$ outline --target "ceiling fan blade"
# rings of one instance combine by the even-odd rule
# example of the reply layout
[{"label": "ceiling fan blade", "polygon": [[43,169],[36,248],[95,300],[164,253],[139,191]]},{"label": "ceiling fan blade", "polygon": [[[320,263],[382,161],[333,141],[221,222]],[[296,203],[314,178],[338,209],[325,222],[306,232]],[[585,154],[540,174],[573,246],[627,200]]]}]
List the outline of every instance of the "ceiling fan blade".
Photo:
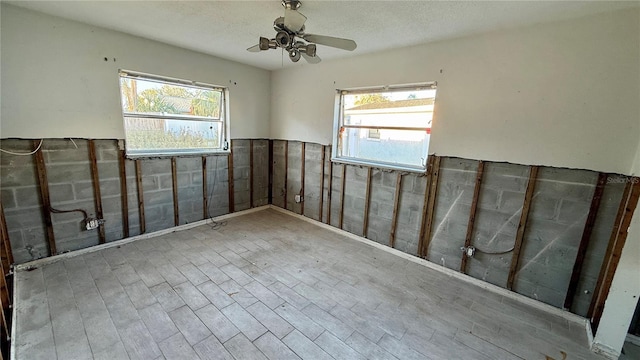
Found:
[{"label": "ceiling fan blade", "polygon": [[297,32],[302,29],[307,18],[302,14],[295,10],[289,9],[285,9],[284,26],[289,30],[293,32]]},{"label": "ceiling fan blade", "polygon": [[259,52],[261,51],[260,46],[259,44],[253,46],[248,48],[247,51],[252,52]]},{"label": "ceiling fan blade", "polygon": [[357,45],[353,40],[320,35],[310,34],[303,35],[303,39],[309,42],[341,49],[345,50],[352,51],[356,49]]},{"label": "ceiling fan blade", "polygon": [[316,64],[320,62],[321,60],[321,58],[320,57],[316,55],[312,57],[303,52],[301,52],[302,57],[309,63],[312,64]]}]

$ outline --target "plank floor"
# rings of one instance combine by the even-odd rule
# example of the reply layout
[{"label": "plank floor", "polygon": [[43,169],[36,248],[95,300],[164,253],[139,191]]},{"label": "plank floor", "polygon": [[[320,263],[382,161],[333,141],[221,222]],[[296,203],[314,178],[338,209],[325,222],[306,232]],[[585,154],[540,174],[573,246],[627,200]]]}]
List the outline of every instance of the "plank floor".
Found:
[{"label": "plank floor", "polygon": [[229,219],[224,225],[214,228],[208,225],[85,254],[17,274],[17,332],[14,339],[17,359],[388,359],[601,359],[589,351],[584,328],[564,319],[474,286],[403,258],[274,210],[265,210]]}]

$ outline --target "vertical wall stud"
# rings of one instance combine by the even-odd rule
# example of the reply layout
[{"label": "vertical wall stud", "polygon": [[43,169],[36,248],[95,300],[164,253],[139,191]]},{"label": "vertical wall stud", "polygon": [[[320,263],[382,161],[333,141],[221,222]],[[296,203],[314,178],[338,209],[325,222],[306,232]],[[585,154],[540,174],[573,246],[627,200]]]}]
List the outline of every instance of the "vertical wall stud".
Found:
[{"label": "vertical wall stud", "polygon": [[512,290],[519,263],[519,258],[523,243],[527,222],[529,212],[535,188],[539,166],[530,166],[530,173],[527,186],[524,200],[520,219],[516,235],[511,263],[507,283],[507,289]]},{"label": "vertical wall stud", "polygon": [[235,201],[234,197],[235,193],[234,187],[235,183],[234,178],[233,153],[233,140],[231,140],[230,152],[228,156],[228,191],[229,213],[233,213],[235,210]]},{"label": "vertical wall stud", "polygon": [[123,237],[128,239],[129,235],[129,220],[128,197],[127,183],[126,172],[126,161],[125,150],[119,150],[119,172],[120,182],[121,204],[122,210],[123,232]]},{"label": "vertical wall stud", "polygon": [[422,209],[420,227],[418,239],[418,249],[417,247],[418,256],[421,256],[422,250],[425,234],[428,212],[428,208],[430,189],[430,184],[432,183],[432,179],[433,165],[436,157],[436,155],[428,156],[427,164],[427,168],[425,176],[426,178],[426,183]]},{"label": "vertical wall stud", "polygon": [[367,176],[365,192],[365,204],[363,220],[363,229],[362,233],[364,238],[367,238],[368,232],[368,224],[370,204],[371,193],[372,167],[367,167]]},{"label": "vertical wall stud", "polygon": [[342,176],[341,180],[340,199],[339,225],[339,229],[343,229],[344,211],[344,199],[345,195],[346,175],[347,166],[346,164],[342,164]]},{"label": "vertical wall stud", "polygon": [[324,188],[325,166],[325,145],[321,145],[321,160],[320,173],[321,171],[320,178],[320,186],[319,207],[318,214],[319,218],[318,220],[323,223],[323,212],[324,192]]},{"label": "vertical wall stud", "polygon": [[327,203],[327,214],[326,219],[327,219],[326,223],[330,225],[331,223],[331,210],[332,194],[332,190],[333,180],[332,182],[333,174],[333,162],[329,159],[328,166],[328,182]]},{"label": "vertical wall stud", "polygon": [[[202,156],[202,174],[203,196],[203,219],[205,219],[209,218],[208,207],[209,209],[208,198],[208,185],[207,178],[208,180],[207,173],[207,158],[206,156]],[[217,169],[213,170],[217,172]]]},{"label": "vertical wall stud", "polygon": [[[2,304],[3,315],[6,311],[9,316],[11,311],[7,311],[12,302],[11,292],[11,288],[8,284],[7,277],[8,277],[13,259],[8,231],[2,203],[0,201],[0,297]],[[9,329],[8,326],[5,330]]]},{"label": "vertical wall stud", "polygon": [[[91,172],[95,206],[96,210],[96,217],[99,219],[103,219],[103,214],[100,188],[99,173],[97,165],[97,161],[95,147],[95,142],[91,138],[88,142],[89,156]],[[102,244],[106,242],[106,240],[104,224],[99,224],[99,243]]]},{"label": "vertical wall stud", "polygon": [[623,198],[618,212],[605,257],[604,261],[602,265],[595,291],[594,291],[591,304],[588,312],[588,316],[591,320],[593,329],[597,329],[604,309],[605,302],[610,290],[615,272],[617,268],[628,233],[629,227],[640,196],[640,177],[629,177]]},{"label": "vertical wall stud", "polygon": [[396,184],[394,198],[394,203],[392,217],[389,245],[393,249],[395,246],[396,232],[398,217],[398,212],[400,196],[401,192],[402,180],[403,174],[399,171],[397,175]]},{"label": "vertical wall stud", "polygon": [[177,171],[177,162],[175,157],[172,157],[171,160],[172,187],[173,193],[173,197],[174,219],[174,225],[177,226],[180,224],[179,219],[179,203],[178,194]]},{"label": "vertical wall stud", "polygon": [[137,185],[138,201],[139,214],[140,230],[140,234],[146,233],[146,229],[145,210],[144,205],[143,186],[142,179],[141,160],[137,159],[135,161],[136,181]]},{"label": "vertical wall stud", "polygon": [[40,190],[40,194],[43,207],[43,212],[47,233],[49,256],[52,256],[57,254],[54,232],[53,231],[53,225],[51,215],[51,207],[47,174],[42,148],[38,149],[40,141],[38,140],[33,140],[33,144],[34,150],[38,148],[35,154],[36,170],[38,178]]},{"label": "vertical wall stud", "polygon": [[274,163],[273,148],[274,144],[272,139],[268,140],[268,160],[269,164],[268,169],[268,203],[271,204],[273,203],[273,175]]},{"label": "vertical wall stud", "polygon": [[301,142],[301,186],[300,191],[299,193],[301,198],[300,207],[300,214],[304,216],[304,207],[305,203],[304,199],[305,195],[305,166],[306,160],[305,158],[306,144],[305,142]]},{"label": "vertical wall stud", "polygon": [[428,253],[435,214],[435,208],[437,197],[437,192],[438,186],[441,157],[435,156],[433,164],[433,169],[431,173],[431,178],[429,186],[428,204],[427,211],[427,216],[423,241],[421,251],[420,253],[422,257],[426,257]]},{"label": "vertical wall stud", "polygon": [[[471,246],[472,242],[472,238],[476,216],[477,206],[482,183],[483,176],[484,170],[484,163],[481,159],[478,164],[475,183],[473,196],[470,211],[465,239],[464,248]],[[467,264],[469,259],[466,254],[466,252],[463,252],[460,270],[461,272],[466,273]]]},{"label": "vertical wall stud", "polygon": [[254,140],[250,138],[249,155],[249,184],[250,208],[254,208]]},{"label": "vertical wall stud", "polygon": [[582,267],[590,240],[601,201],[608,176],[606,173],[599,173],[597,182],[587,218],[578,249],[572,272],[571,278],[564,303],[564,309],[570,310],[578,285],[582,269]]},{"label": "vertical wall stud", "polygon": [[284,203],[284,209],[286,210],[288,207],[287,201],[288,179],[288,146],[289,142],[288,140],[284,140],[285,144],[284,153],[284,165],[285,169],[284,180],[284,187],[283,191]]},{"label": "vertical wall stud", "polygon": [[2,240],[2,245],[3,247],[1,256],[4,262],[5,258],[7,262],[7,268],[14,263],[11,245],[9,235],[2,203],[0,201],[0,223],[2,226],[1,230]]}]

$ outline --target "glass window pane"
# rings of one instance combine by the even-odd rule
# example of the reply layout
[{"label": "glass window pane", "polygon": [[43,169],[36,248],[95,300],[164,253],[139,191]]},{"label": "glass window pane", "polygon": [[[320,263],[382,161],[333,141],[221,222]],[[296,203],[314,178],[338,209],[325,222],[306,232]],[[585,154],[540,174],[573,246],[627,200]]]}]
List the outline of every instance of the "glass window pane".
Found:
[{"label": "glass window pane", "polygon": [[345,128],[341,135],[340,152],[341,157],[355,158],[368,161],[381,162],[399,165],[405,165],[421,167],[425,165],[426,157],[430,135],[424,130],[419,131],[413,130],[389,130],[381,129],[377,131],[375,137],[371,137],[370,129],[366,128],[361,129]]},{"label": "glass window pane", "polygon": [[222,95],[221,91],[151,80],[135,79],[122,76],[120,80],[123,111],[129,113],[159,114],[207,117],[216,119],[220,119]]},{"label": "glass window pane", "polygon": [[168,153],[191,152],[213,150],[220,150],[222,143],[222,123],[215,121],[198,121],[125,117],[126,142],[128,154]]},{"label": "glass window pane", "polygon": [[435,95],[436,89],[416,90],[407,91],[395,91],[349,94],[343,95],[343,124],[347,125],[378,126],[429,127],[432,119]]}]

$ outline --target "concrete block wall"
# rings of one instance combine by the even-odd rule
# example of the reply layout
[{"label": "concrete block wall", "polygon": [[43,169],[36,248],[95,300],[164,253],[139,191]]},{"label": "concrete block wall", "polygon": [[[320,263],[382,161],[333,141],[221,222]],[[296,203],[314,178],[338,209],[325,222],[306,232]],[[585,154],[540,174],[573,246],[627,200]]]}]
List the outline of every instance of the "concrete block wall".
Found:
[{"label": "concrete block wall", "polygon": [[[599,173],[589,171],[540,167],[536,182],[513,291],[562,308]],[[466,269],[468,275],[506,288],[514,246],[530,172],[530,166],[504,163],[485,162],[471,242],[477,249],[476,255],[468,261]],[[323,194],[319,195],[321,145],[307,143],[305,155],[305,216],[339,227],[342,206],[344,220],[342,229],[361,236],[363,232],[368,167],[330,162],[331,149],[327,145]],[[435,206],[433,210],[433,225],[427,255],[427,260],[460,271],[462,255],[461,248],[465,241],[479,162],[475,160],[441,157]],[[627,177],[619,175],[609,175],[582,271],[572,311],[585,316],[599,272]],[[417,256],[423,216],[424,199],[430,178],[423,174],[405,173],[402,177],[398,210],[395,249]],[[388,246],[393,216],[393,206],[398,172],[373,168],[371,172],[371,188],[367,238]],[[285,141],[275,140],[274,144],[273,183],[273,205],[284,207],[284,180],[287,176],[287,209],[300,214],[300,206],[292,201],[301,188],[301,142],[288,142],[288,167],[284,166]],[[320,195],[324,197],[322,218],[318,215]],[[346,169],[345,188],[341,189],[343,169]],[[344,191],[344,203],[339,200]]]},{"label": "concrete block wall", "polygon": [[583,264],[583,268],[573,303],[571,307],[571,311],[582,316],[586,316],[593,294],[609,241],[613,229],[616,216],[619,205],[622,199],[623,192],[628,178],[624,176],[614,175],[608,175],[606,184],[601,201],[600,206]]},{"label": "concrete block wall", "polygon": [[269,192],[269,159],[268,155],[269,149],[269,140],[265,139],[257,139],[253,141],[254,155],[254,185],[254,207],[264,206],[269,204],[268,194]]},{"label": "concrete block wall", "polygon": [[506,287],[512,256],[512,252],[503,253],[513,247],[522,210],[529,174],[529,167],[505,163],[485,163],[484,168],[483,178],[476,211],[476,220],[472,236],[472,243],[479,250],[473,258],[468,259],[467,273],[474,277],[501,287]]},{"label": "concrete block wall", "polygon": [[325,164],[322,163],[322,145],[310,143],[305,144],[305,169],[304,202],[304,215],[313,219],[320,221],[320,200],[324,193],[327,184],[322,184],[322,189],[321,187],[322,179],[321,178],[323,165],[326,165],[327,158],[325,156]]},{"label": "concrete block wall", "polygon": [[440,166],[437,195],[431,238],[427,255],[428,260],[452,269],[460,269],[461,257],[462,253],[460,249],[464,245],[471,202],[472,202],[478,161],[454,158],[442,158]]},{"label": "concrete block wall", "polygon": [[281,140],[273,140],[273,161],[272,168],[273,174],[272,204],[285,209],[285,180],[287,176],[287,172],[285,156],[285,148],[287,145],[287,141]]},{"label": "concrete block wall", "polygon": [[428,183],[427,177],[420,174],[405,174],[402,179],[401,189],[399,203],[396,233],[395,248],[410,254],[417,256],[421,223],[422,219],[422,212],[424,205],[424,198]]},{"label": "concrete block wall", "polygon": [[539,170],[525,233],[519,266],[515,277],[514,291],[560,308],[563,306],[572,271],[598,177],[597,172],[543,167]]},{"label": "concrete block wall", "polygon": [[[36,175],[34,156],[20,156],[0,153],[0,190],[15,261],[19,263],[48,256],[48,245],[38,182]],[[89,160],[88,139],[44,139],[42,149],[48,178],[51,206],[58,210],[83,209],[92,217],[96,216],[95,200]],[[146,232],[151,232],[175,226],[174,221],[173,186],[170,158],[157,159],[140,159],[141,164]],[[99,177],[106,241],[122,240],[124,234],[119,164],[118,140],[95,140],[96,154]],[[183,224],[203,220],[202,156],[189,157],[176,157],[178,195],[179,223]],[[58,254],[99,244],[99,232],[83,230],[83,215],[78,212],[51,215]],[[207,189],[210,217],[228,213],[228,161],[226,155],[207,155]],[[248,182],[249,170],[248,153],[249,140],[234,140],[235,208],[239,210],[250,207]],[[254,145],[262,149],[254,152],[254,190],[254,205],[259,206],[268,203],[268,140],[256,140]],[[128,207],[129,236],[140,235],[140,225],[135,164],[134,160],[125,160]],[[32,140],[2,139],[2,148],[18,152],[31,152]]]},{"label": "concrete block wall", "polygon": [[391,171],[385,171],[377,169],[372,169],[369,214],[367,233],[367,238],[385,245],[389,245],[390,241],[390,233],[392,225],[394,197],[395,197],[395,186],[397,178],[396,173]]},{"label": "concrete block wall", "polygon": [[367,175],[367,169],[363,167],[357,166],[347,165],[346,174],[345,191],[344,200],[343,229],[354,234],[362,236],[363,234],[364,215]]},{"label": "concrete block wall", "polygon": [[301,213],[302,203],[295,203],[295,195],[302,194],[302,143],[297,141],[289,141],[288,148],[287,186],[286,195],[287,209],[299,214]]}]

